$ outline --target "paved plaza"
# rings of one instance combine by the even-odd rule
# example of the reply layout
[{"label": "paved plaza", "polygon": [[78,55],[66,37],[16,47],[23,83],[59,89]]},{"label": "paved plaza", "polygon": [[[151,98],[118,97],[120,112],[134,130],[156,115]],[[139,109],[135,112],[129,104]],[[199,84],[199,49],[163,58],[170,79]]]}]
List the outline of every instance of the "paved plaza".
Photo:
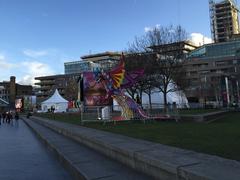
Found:
[{"label": "paved plaza", "polygon": [[14,121],[15,122],[8,124],[3,122],[0,126],[0,179],[3,180],[41,180],[49,179],[54,180],[65,180],[72,179],[66,170],[62,167],[54,156],[53,153],[44,146],[30,129],[26,125],[23,121],[19,120],[18,122]]}]

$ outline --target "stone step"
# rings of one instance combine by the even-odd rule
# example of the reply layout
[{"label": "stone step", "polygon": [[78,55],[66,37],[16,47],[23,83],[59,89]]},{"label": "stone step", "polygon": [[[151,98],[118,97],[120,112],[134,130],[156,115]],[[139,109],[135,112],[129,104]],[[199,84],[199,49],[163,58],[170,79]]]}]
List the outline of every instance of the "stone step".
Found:
[{"label": "stone step", "polygon": [[228,180],[240,180],[240,162],[219,157],[182,149],[151,142],[137,139],[107,132],[66,123],[56,121],[38,117],[31,117],[33,121],[43,125],[78,142],[87,146],[113,159],[123,163],[132,168],[158,179],[172,179],[201,180],[205,179]]},{"label": "stone step", "polygon": [[142,180],[147,179],[151,179],[151,178],[143,174],[132,169],[121,163],[115,161],[83,145],[49,129],[29,119],[23,118],[27,125],[33,129],[37,134],[44,142],[57,156],[67,170],[72,174],[75,179],[117,179],[138,179]]}]

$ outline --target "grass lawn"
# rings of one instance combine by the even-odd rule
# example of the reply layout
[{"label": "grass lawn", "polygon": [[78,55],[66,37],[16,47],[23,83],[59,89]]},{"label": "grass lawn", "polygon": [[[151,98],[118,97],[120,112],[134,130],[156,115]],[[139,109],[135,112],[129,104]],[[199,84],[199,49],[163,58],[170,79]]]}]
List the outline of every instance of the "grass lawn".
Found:
[{"label": "grass lawn", "polygon": [[[112,123],[107,123],[105,126],[101,123],[89,123],[84,125],[84,126],[98,129],[115,133],[117,133],[136,138],[143,139],[159,143],[178,147],[215,155],[221,156],[227,158],[238,160],[240,161],[240,112],[236,112],[234,113],[230,113],[221,119],[217,121],[213,122],[209,124],[203,123],[198,123],[188,122],[184,123],[166,122],[153,122],[145,124],[139,122],[137,123],[132,121],[128,122],[119,122],[115,125]],[[74,118],[65,114],[66,115],[57,117],[56,114],[54,118],[62,121],[71,123],[80,124],[80,116]]]},{"label": "grass lawn", "polygon": [[39,116],[44,118],[48,118],[54,120],[58,120],[58,121],[70,123],[79,125],[81,124],[80,113],[38,113],[33,115]]}]

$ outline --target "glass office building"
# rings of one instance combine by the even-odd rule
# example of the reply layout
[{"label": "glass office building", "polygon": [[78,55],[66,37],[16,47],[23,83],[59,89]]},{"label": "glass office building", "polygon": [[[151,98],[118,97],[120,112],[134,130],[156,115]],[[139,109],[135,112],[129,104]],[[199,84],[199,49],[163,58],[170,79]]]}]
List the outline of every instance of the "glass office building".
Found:
[{"label": "glass office building", "polygon": [[232,39],[226,42],[207,44],[201,47],[190,52],[187,57],[186,71],[187,78],[190,84],[188,89],[187,94],[188,99],[199,99],[198,102],[204,102],[213,101],[217,103],[221,102],[227,104],[236,102],[240,103],[239,79],[238,78],[240,74],[240,37],[236,35],[232,37]]},{"label": "glass office building", "polygon": [[237,56],[235,55],[239,54],[240,48],[240,39],[235,39],[233,40],[221,43],[219,43],[207,44],[189,53],[188,57],[191,58],[195,57],[202,58],[219,58]]},{"label": "glass office building", "polygon": [[72,62],[68,62],[64,63],[65,74],[81,73],[85,71],[90,71],[91,69],[91,64],[90,62],[82,61],[74,61]]},{"label": "glass office building", "polygon": [[92,71],[94,68],[99,67],[99,68],[107,71],[111,69],[117,65],[121,56],[121,54],[116,52],[103,52],[105,53],[89,54],[91,55],[82,56],[81,59],[83,60],[78,61],[68,62],[64,63],[65,74],[80,73],[87,71]]}]

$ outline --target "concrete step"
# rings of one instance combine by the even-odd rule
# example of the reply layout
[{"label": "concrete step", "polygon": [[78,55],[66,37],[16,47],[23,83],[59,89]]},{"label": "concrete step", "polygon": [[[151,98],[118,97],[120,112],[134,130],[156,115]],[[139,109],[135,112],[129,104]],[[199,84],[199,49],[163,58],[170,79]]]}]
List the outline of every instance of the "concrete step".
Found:
[{"label": "concrete step", "polygon": [[58,158],[62,163],[67,170],[69,170],[75,179],[108,179],[106,180],[115,179],[127,179],[131,180],[138,179],[142,180],[147,179],[151,179],[151,178],[130,168],[123,164],[115,161],[87,147],[68,138],[53,131],[52,130],[32,121],[33,120],[23,118],[27,125],[32,128],[51,150],[54,151]]},{"label": "concrete step", "polygon": [[111,158],[123,163],[132,168],[158,179],[169,180],[173,179],[200,180],[216,179],[217,180],[240,180],[240,162],[219,157],[182,149],[151,142],[137,139],[107,132],[75,125],[33,116],[31,119],[36,122],[74,140],[91,148]]}]

